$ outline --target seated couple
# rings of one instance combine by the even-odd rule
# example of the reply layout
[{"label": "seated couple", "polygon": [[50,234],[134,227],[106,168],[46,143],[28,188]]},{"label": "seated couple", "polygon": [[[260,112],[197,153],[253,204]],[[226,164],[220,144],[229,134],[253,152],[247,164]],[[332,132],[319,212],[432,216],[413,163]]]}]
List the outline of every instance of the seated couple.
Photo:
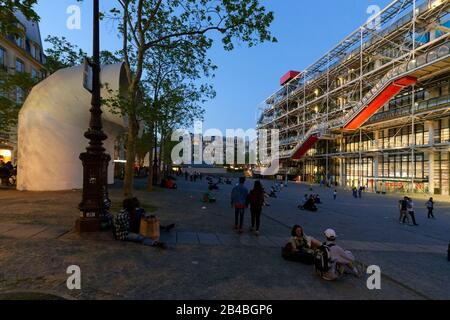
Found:
[{"label": "seated couple", "polygon": [[301,226],[295,225],[292,230],[290,241],[283,250],[283,257],[287,260],[309,264],[315,264],[316,272],[325,280],[335,280],[346,274],[353,274],[359,277],[359,270],[354,266],[355,259],[352,253],[344,249],[336,244],[336,234],[334,230],[328,228],[324,233],[327,242],[323,243],[305,234]]},{"label": "seated couple", "polygon": [[[123,209],[114,219],[114,224],[113,231],[116,240],[127,241],[141,243],[144,245],[162,248],[166,250],[167,246],[163,243],[159,242],[143,236],[139,234],[140,228],[141,218],[145,218],[148,217],[144,209],[140,205],[138,198],[130,198],[123,201]],[[173,224],[166,227],[161,227],[161,231],[169,231],[176,226]]]}]

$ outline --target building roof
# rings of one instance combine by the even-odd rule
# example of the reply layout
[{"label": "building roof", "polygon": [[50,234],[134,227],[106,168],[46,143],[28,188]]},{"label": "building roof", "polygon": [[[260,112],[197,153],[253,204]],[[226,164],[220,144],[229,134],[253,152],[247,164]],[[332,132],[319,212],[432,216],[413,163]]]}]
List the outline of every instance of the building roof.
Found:
[{"label": "building roof", "polygon": [[40,46],[42,49],[42,43],[39,26],[38,22],[31,21],[26,18],[21,11],[17,11],[15,14],[20,23],[25,27],[26,33],[26,38],[34,42]]}]

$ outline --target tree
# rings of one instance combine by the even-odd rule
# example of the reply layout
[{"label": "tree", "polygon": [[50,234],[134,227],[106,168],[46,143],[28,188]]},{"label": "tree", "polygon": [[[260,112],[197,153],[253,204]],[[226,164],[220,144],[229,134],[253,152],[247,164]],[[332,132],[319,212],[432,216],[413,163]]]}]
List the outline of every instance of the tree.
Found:
[{"label": "tree", "polygon": [[[160,161],[156,163],[156,157],[153,153],[153,149],[158,146],[157,139],[158,134],[160,139],[160,154],[166,145],[167,136],[175,126],[190,126],[195,119],[200,119],[203,114],[203,109],[199,103],[215,97],[215,93],[212,87],[206,84],[201,84],[199,79],[213,77],[213,72],[217,67],[207,58],[205,47],[198,46],[194,47],[185,42],[174,49],[169,50],[157,47],[150,50],[146,56],[144,67],[147,75],[143,81],[144,91],[147,95],[147,105],[144,111],[144,120],[150,134],[152,143],[149,150],[149,157],[154,170],[150,170],[148,182],[148,190],[151,191],[153,182],[158,180],[158,172],[160,172],[160,164],[162,157],[159,157]],[[154,180],[153,174],[157,174]]]},{"label": "tree", "polygon": [[[84,58],[89,57],[87,53],[76,45],[72,44],[64,37],[49,36],[44,40],[52,46],[45,51],[46,57],[46,61],[44,68],[47,74],[52,74],[60,69],[71,67],[83,64]],[[119,63],[122,61],[120,57],[120,52],[115,53],[105,50],[100,52],[100,60],[102,65]]]},{"label": "tree", "polygon": [[30,21],[39,22],[40,18],[33,8],[37,1],[38,0],[0,0],[0,35],[9,35],[16,36],[21,34],[20,23],[19,19],[17,18],[16,13],[19,12],[24,15],[25,18]]},{"label": "tree", "polygon": [[29,73],[10,73],[6,70],[0,70],[0,127],[2,131],[7,132],[17,124],[19,111],[25,98],[29,93],[34,85],[38,82],[38,79],[33,79]]},{"label": "tree", "polygon": [[[121,19],[120,28],[123,41],[123,55],[125,60],[129,85],[128,90],[129,103],[123,105],[129,120],[128,126],[127,159],[124,186],[124,196],[131,196],[133,192],[133,166],[135,161],[136,141],[139,129],[139,92],[144,72],[144,64],[147,52],[156,47],[172,50],[180,45],[187,43],[194,47],[201,47],[206,50],[211,47],[213,40],[210,36],[210,31],[216,31],[221,35],[223,45],[225,50],[232,50],[234,46],[234,41],[242,41],[251,46],[267,41],[277,41],[271,35],[268,29],[273,20],[273,12],[266,12],[266,8],[259,4],[259,0],[125,0],[118,0],[120,6],[111,10],[112,15]],[[130,64],[131,56],[135,59],[134,64]]]},{"label": "tree", "polygon": [[77,46],[72,44],[64,37],[60,38],[55,36],[49,36],[44,40],[52,46],[46,50],[46,62],[44,67],[48,74],[52,74],[60,69],[82,64],[84,58],[88,56],[84,51]]}]

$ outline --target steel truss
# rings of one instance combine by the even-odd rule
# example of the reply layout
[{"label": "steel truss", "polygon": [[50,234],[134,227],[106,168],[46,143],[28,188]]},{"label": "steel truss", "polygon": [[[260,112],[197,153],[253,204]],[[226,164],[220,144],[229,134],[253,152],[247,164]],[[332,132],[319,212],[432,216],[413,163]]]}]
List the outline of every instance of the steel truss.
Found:
[{"label": "steel truss", "polygon": [[[294,150],[311,129],[318,126],[335,122],[351,112],[388,73],[405,65],[418,66],[413,71],[419,82],[411,87],[403,89],[401,94],[412,94],[412,104],[404,115],[387,121],[371,122],[365,124],[356,132],[361,138],[366,131],[393,125],[413,125],[431,117],[441,111],[448,112],[449,104],[440,109],[419,111],[414,100],[415,92],[427,86],[437,75],[450,71],[450,58],[435,65],[424,64],[421,68],[418,61],[437,50],[450,39],[450,29],[441,26],[449,20],[450,10],[450,0],[395,0],[377,15],[350,35],[258,106],[258,129],[280,129],[281,157],[289,158]],[[333,128],[322,135],[325,138],[334,139],[348,135],[342,128]],[[409,148],[413,156],[417,147],[414,142]],[[319,156],[328,158],[337,156],[328,152]],[[359,157],[365,156],[361,150]]]}]

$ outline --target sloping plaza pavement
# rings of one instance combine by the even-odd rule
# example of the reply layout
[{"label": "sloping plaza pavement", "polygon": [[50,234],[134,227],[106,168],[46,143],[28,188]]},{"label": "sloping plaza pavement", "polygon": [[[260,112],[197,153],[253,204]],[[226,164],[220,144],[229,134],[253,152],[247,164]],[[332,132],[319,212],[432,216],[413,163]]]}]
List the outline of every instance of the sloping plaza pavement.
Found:
[{"label": "sloping plaza pavement", "polygon": [[[362,199],[353,199],[348,191],[339,190],[337,201],[332,200],[332,190],[314,186],[314,193],[319,193],[324,203],[316,214],[300,211],[296,207],[303,194],[310,193],[309,186],[291,184],[280,193],[278,199],[270,199],[271,206],[265,208],[262,220],[262,235],[258,238],[249,233],[239,236],[232,231],[233,212],[229,204],[231,186],[221,185],[216,194],[218,203],[205,205],[200,201],[206,188],[206,181],[192,183],[179,180],[179,190],[158,190],[150,193],[143,191],[145,181],[137,181],[137,195],[143,203],[159,207],[156,212],[163,224],[176,223],[178,227],[171,233],[162,235],[162,239],[170,245],[169,250],[163,251],[130,243],[115,242],[110,233],[78,236],[72,229],[73,223],[79,214],[76,209],[81,196],[79,191],[35,193],[0,190],[0,292],[49,292],[74,299],[450,299],[450,264],[446,259],[450,222],[450,204],[439,199],[436,210],[437,220],[427,220],[423,197],[416,201],[419,227],[398,224],[397,197],[385,195],[364,194]],[[324,282],[314,275],[312,267],[284,261],[280,256],[280,248],[288,240],[290,229],[294,224],[302,224],[308,234],[322,240],[322,231],[331,226],[338,232],[340,244],[354,253],[358,260],[367,265],[379,265],[383,274],[381,290],[367,290],[365,276],[358,278],[349,276],[337,282]],[[69,291],[66,286],[66,268],[71,265],[79,265],[82,273],[82,290]],[[111,197],[116,208],[121,199],[120,184],[111,189]],[[264,181],[267,188],[273,183]],[[245,223],[249,225],[249,212]],[[254,183],[248,180],[247,187]]]}]

